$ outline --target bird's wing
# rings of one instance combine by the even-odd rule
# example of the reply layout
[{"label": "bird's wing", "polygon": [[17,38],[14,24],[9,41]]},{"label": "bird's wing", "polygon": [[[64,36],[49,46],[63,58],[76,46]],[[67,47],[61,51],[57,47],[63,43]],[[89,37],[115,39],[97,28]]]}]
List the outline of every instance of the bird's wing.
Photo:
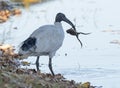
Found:
[{"label": "bird's wing", "polygon": [[35,37],[36,39],[36,52],[48,52],[57,50],[62,44],[63,39],[64,35],[63,37],[62,35],[59,31],[59,29],[58,31],[54,25],[53,26],[51,25],[46,25],[48,26],[43,26],[34,31],[30,36],[31,37]]},{"label": "bird's wing", "polygon": [[51,32],[49,31],[54,31],[50,29],[54,29],[54,26],[52,25],[44,25],[46,26],[42,26],[35,30],[30,36],[31,37],[37,37],[37,36],[41,37],[39,36],[43,37],[48,34]]}]

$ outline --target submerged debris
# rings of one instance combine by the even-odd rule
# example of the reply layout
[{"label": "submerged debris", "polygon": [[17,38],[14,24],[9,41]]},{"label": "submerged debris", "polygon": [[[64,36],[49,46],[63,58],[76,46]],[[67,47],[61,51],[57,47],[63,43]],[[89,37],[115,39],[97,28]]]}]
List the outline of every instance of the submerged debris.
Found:
[{"label": "submerged debris", "polygon": [[107,29],[102,31],[103,32],[110,33],[120,35],[120,30],[117,30]]},{"label": "submerged debris", "polygon": [[116,44],[120,45],[120,40],[114,40],[109,43]]}]

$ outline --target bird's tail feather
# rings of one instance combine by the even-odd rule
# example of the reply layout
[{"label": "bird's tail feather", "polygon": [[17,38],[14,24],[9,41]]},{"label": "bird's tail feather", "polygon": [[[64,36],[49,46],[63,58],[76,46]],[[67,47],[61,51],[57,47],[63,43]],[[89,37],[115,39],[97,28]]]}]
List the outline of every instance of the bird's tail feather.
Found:
[{"label": "bird's tail feather", "polygon": [[25,51],[26,51],[35,46],[36,42],[36,38],[32,37],[30,37],[24,41],[21,47],[22,50]]}]

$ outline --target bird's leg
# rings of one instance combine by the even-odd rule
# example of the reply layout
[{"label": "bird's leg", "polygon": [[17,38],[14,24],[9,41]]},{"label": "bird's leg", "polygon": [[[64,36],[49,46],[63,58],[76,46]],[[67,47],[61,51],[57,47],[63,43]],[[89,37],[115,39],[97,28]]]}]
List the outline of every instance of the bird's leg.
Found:
[{"label": "bird's leg", "polygon": [[39,69],[39,56],[37,56],[36,65],[37,71],[41,71]]},{"label": "bird's leg", "polygon": [[52,58],[49,58],[49,68],[53,76],[55,76],[55,75],[52,69]]}]

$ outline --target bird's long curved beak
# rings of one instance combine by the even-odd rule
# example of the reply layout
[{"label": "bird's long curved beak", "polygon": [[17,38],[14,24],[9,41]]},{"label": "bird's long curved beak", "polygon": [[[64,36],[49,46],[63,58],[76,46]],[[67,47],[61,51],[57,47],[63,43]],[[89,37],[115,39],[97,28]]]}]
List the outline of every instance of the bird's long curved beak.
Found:
[{"label": "bird's long curved beak", "polygon": [[76,31],[75,25],[71,22],[68,18],[64,17],[63,20],[64,21],[72,26],[72,28]]},{"label": "bird's long curved beak", "polygon": [[[64,21],[71,25],[72,27],[75,31],[76,33],[76,29],[75,26],[68,18],[64,17],[63,20]],[[78,37],[77,32],[75,36],[76,36],[76,37],[79,41],[81,45],[82,48],[83,45],[81,41]]]}]

